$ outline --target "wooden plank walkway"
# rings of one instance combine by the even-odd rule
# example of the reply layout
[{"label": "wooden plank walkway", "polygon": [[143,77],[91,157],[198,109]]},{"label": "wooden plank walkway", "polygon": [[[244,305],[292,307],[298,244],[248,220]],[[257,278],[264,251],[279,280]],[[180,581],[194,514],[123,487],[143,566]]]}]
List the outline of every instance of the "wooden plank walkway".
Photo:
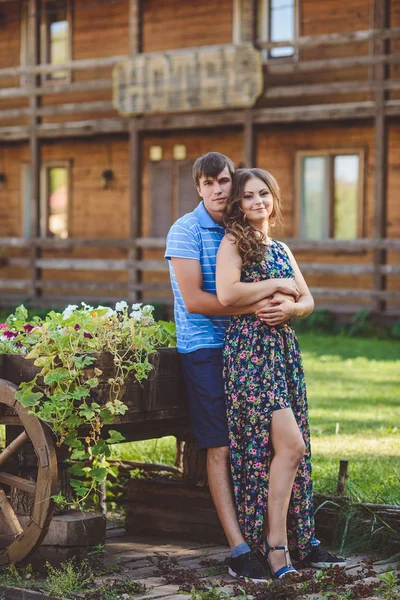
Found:
[{"label": "wooden plank walkway", "polygon": [[[127,535],[124,529],[117,529],[109,526],[107,534],[106,547],[108,560],[113,561],[117,556],[122,568],[121,576],[143,583],[149,588],[143,596],[138,596],[137,600],[153,599],[162,600],[181,600],[185,597],[179,591],[179,585],[168,583],[157,571],[157,557],[169,557],[177,561],[177,568],[186,568],[194,571],[205,581],[216,587],[222,582],[226,591],[239,584],[237,580],[229,576],[226,565],[222,562],[229,557],[229,546],[222,546],[209,543],[203,543],[140,535]],[[350,574],[356,574],[366,557],[359,556],[347,558],[346,572]],[[313,594],[301,597],[305,600],[321,598],[322,594]],[[374,567],[375,571],[383,571],[387,569],[388,564]],[[369,598],[378,598],[377,595]],[[373,577],[368,579],[373,582]],[[395,567],[400,568],[398,563]]]}]

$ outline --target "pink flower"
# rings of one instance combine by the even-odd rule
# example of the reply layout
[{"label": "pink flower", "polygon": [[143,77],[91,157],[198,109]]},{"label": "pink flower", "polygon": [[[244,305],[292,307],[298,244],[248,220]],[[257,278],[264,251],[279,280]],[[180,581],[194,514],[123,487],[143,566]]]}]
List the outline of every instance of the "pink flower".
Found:
[{"label": "pink flower", "polygon": [[75,330],[79,330],[81,328],[79,324],[76,324],[74,327]]},{"label": "pink flower", "polygon": [[0,325],[0,329],[3,329],[7,328],[7,324],[3,323],[1,324]]},{"label": "pink flower", "polygon": [[84,338],[90,339],[94,338],[93,337],[90,333],[86,332],[84,332]]},{"label": "pink flower", "polygon": [[23,329],[27,332],[29,332],[33,330],[35,328],[30,324],[25,324],[23,327]]}]

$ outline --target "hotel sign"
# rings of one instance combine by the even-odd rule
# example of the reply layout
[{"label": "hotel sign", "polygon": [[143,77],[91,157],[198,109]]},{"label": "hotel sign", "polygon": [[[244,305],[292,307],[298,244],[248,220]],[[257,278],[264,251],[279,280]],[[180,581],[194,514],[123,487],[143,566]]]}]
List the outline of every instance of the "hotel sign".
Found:
[{"label": "hotel sign", "polygon": [[120,114],[127,116],[148,114],[244,108],[253,106],[263,89],[262,59],[260,54],[251,44],[210,46],[159,53],[144,53],[122,61],[115,66],[113,72],[113,104]]}]

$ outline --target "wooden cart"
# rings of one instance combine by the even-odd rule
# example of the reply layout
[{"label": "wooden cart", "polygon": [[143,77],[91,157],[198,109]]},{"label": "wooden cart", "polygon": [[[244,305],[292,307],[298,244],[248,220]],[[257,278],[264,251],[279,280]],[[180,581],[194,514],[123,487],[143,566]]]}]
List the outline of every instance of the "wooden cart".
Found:
[{"label": "wooden cart", "polygon": [[[6,447],[0,455],[0,527],[7,530],[0,538],[0,566],[22,561],[40,545],[46,534],[53,514],[54,503],[51,497],[59,491],[58,459],[54,438],[47,426],[15,400],[15,393],[21,381],[31,381],[38,370],[31,362],[17,355],[0,355],[0,424],[6,426]],[[120,398],[128,407],[128,411],[103,430],[106,435],[108,428],[116,429],[125,436],[126,442],[170,435],[175,435],[181,439],[190,438],[190,426],[178,355],[176,349],[163,349],[151,355],[154,369],[142,387],[132,379],[127,381]],[[107,400],[107,381],[113,367],[111,355],[100,355],[95,365],[103,371],[96,393],[97,401]],[[32,508],[30,516],[21,525],[13,506],[13,495],[16,491],[30,495]],[[22,477],[17,473],[25,452],[30,458],[26,464],[28,476]],[[30,445],[30,452],[25,448]]]}]

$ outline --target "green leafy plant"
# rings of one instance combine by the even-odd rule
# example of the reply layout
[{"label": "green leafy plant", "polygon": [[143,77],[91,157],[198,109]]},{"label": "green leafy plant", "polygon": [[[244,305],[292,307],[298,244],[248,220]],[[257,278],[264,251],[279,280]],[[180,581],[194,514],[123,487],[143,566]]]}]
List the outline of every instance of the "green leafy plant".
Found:
[{"label": "green leafy plant", "polygon": [[395,570],[391,569],[383,573],[375,575],[381,582],[379,590],[381,594],[385,600],[400,600],[400,579],[398,574]]},{"label": "green leafy plant", "polygon": [[[69,467],[70,482],[79,503],[83,503],[93,491],[97,491],[106,478],[110,445],[125,440],[118,431],[110,429],[106,439],[102,439],[102,427],[111,423],[127,411],[127,407],[120,399],[127,377],[133,377],[140,385],[147,378],[153,369],[149,356],[159,348],[175,346],[175,324],[156,320],[152,316],[153,306],[136,304],[130,309],[125,301],[117,302],[114,310],[108,307],[99,306],[95,308],[84,303],[79,307],[71,304],[61,313],[51,311],[44,320],[35,316],[31,322],[27,322],[27,310],[21,305],[0,327],[0,353],[16,353],[34,361],[39,370],[33,379],[20,385],[16,397],[24,407],[50,426],[56,437],[58,445],[67,444],[71,453],[70,458],[75,462]],[[96,391],[102,371],[95,364],[105,353],[111,356],[113,368],[112,376],[108,378],[109,397],[105,403],[97,402]],[[65,503],[65,499],[59,494],[53,498],[59,504]]]},{"label": "green leafy plant", "polygon": [[8,566],[0,569],[0,584],[4,586],[19,587],[29,589],[39,589],[40,585],[36,579],[32,569],[31,563],[24,567],[16,567],[13,563]]},{"label": "green leafy plant", "polygon": [[48,562],[46,562],[47,578],[43,587],[50,595],[69,598],[75,592],[79,592],[89,585],[93,581],[94,577],[86,558],[77,566],[74,559],[71,559],[62,563],[59,568],[55,568]]}]

